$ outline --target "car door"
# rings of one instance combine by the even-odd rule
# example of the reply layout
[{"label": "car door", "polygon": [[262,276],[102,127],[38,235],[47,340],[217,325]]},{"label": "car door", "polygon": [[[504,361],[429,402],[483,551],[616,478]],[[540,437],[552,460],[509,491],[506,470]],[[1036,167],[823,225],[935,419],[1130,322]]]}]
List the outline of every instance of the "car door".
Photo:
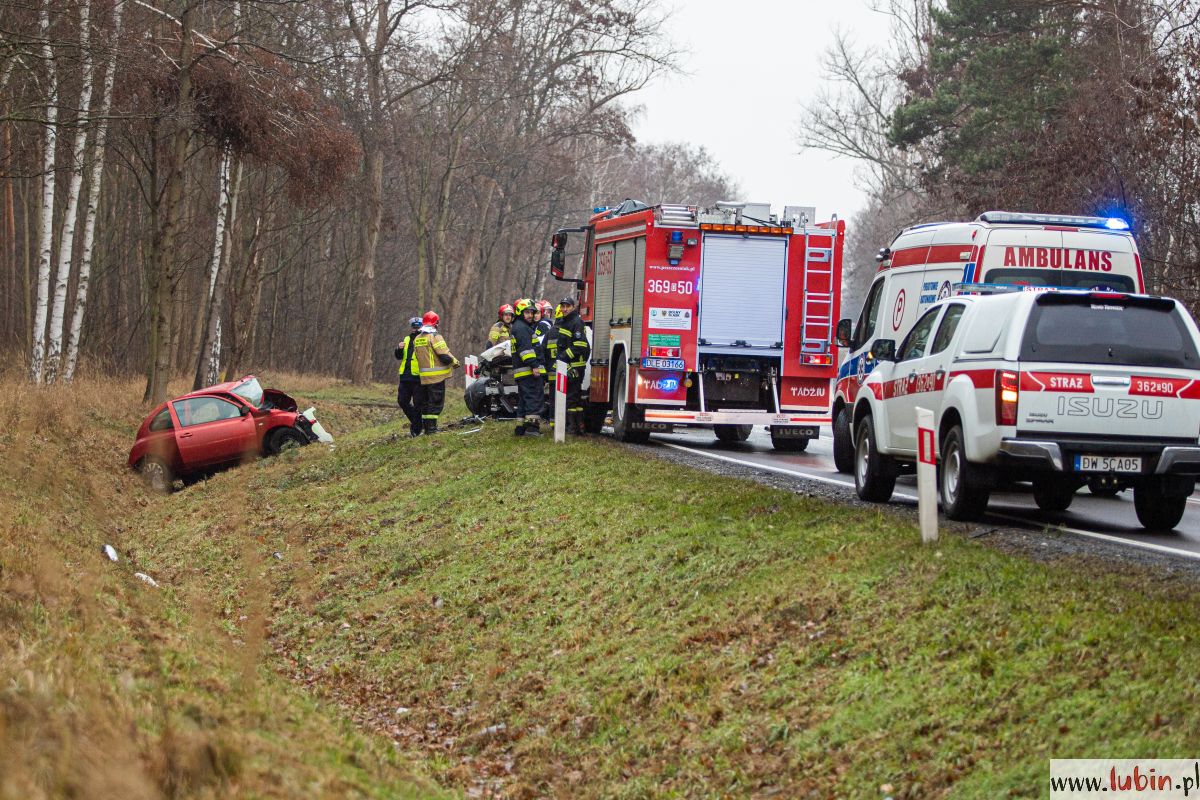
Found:
[{"label": "car door", "polygon": [[242,414],[243,407],[223,398],[212,396],[200,396],[173,401],[171,405],[178,424],[175,430],[176,439],[184,470],[192,470],[219,465],[240,460],[246,452],[254,449],[255,425],[253,414]]},{"label": "car door", "polygon": [[885,386],[885,400],[891,437],[889,444],[892,451],[916,452],[916,433],[915,410],[918,405],[927,407],[927,392],[931,390],[935,380],[929,367],[927,355],[937,320],[943,311],[943,307],[936,307],[926,312],[916,323],[897,351],[891,377]]}]

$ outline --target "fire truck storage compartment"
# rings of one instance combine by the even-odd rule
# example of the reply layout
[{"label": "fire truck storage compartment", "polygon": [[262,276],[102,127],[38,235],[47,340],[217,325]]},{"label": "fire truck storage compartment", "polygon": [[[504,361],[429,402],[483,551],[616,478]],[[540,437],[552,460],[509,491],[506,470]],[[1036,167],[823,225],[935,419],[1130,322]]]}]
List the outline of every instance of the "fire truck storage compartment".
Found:
[{"label": "fire truck storage compartment", "polygon": [[[636,252],[644,247],[644,239],[628,239],[615,243],[612,313],[612,327],[629,327],[633,314],[633,302]],[[640,248],[638,242],[642,243]]]},{"label": "fire truck storage compartment", "polygon": [[605,244],[597,247],[595,266],[595,290],[593,314],[593,351],[596,358],[605,360],[609,359],[610,321],[612,316],[614,244]]},{"label": "fire truck storage compartment", "polygon": [[781,348],[783,340],[783,304],[788,242],[782,237],[770,237],[710,235],[705,237],[702,255],[699,337],[705,348],[753,347],[758,348]]},{"label": "fire truck storage compartment", "polygon": [[[642,323],[645,291],[634,291],[634,298],[631,323],[632,329],[630,342],[633,351],[627,355],[631,358],[640,358],[648,354],[643,352],[642,333]],[[635,254],[633,287],[645,287],[646,238],[637,238],[635,242]]]}]

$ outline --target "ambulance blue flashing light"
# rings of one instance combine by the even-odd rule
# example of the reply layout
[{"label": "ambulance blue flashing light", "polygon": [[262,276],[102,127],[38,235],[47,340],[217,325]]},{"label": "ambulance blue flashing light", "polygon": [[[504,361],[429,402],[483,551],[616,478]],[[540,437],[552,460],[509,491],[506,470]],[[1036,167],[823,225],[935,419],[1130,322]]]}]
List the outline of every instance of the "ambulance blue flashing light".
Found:
[{"label": "ambulance blue flashing light", "polygon": [[976,221],[997,224],[1013,224],[1067,226],[1083,228],[1093,228],[1127,232],[1130,228],[1127,221],[1116,217],[1096,217],[1069,215],[1059,215],[998,211],[989,211],[979,215]]},{"label": "ambulance blue flashing light", "polygon": [[1127,231],[1130,227],[1128,222],[1119,218],[1108,218],[1105,224],[1105,227],[1111,230],[1116,230]]}]

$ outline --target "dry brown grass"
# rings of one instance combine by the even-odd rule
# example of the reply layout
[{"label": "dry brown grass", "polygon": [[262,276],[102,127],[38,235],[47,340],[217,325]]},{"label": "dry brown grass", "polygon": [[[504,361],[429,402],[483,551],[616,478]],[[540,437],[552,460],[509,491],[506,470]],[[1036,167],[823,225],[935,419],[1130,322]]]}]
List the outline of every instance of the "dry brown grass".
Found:
[{"label": "dry brown grass", "polygon": [[[269,598],[253,576],[260,564],[248,555],[242,568],[254,595],[247,606],[260,609],[243,626],[244,647],[230,648],[225,622],[183,576],[155,591],[134,577],[143,543],[133,538],[138,516],[150,507],[159,510],[173,499],[150,496],[124,465],[134,430],[148,409],[141,402],[142,380],[83,375],[70,386],[31,387],[10,363],[0,371],[0,800],[61,797],[124,798],[259,796],[367,796],[409,794],[409,783],[387,752],[357,764],[344,753],[377,747],[348,733],[337,719],[315,709],[262,664],[264,617]],[[270,375],[291,391],[319,391],[329,379]],[[122,561],[112,564],[99,551],[104,542],[116,546]],[[173,394],[188,390],[185,380],[171,382]]]}]

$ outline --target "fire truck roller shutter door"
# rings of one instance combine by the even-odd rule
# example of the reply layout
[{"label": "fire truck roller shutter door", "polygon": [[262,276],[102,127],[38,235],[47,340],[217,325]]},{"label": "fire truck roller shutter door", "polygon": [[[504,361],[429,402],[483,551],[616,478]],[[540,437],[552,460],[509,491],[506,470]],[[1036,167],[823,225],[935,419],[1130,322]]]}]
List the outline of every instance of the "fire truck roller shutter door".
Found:
[{"label": "fire truck roller shutter door", "polygon": [[705,236],[702,254],[699,336],[713,347],[727,347],[739,341],[755,347],[770,348],[783,341],[783,305],[787,240],[781,237]]},{"label": "fire truck roller shutter door", "polygon": [[633,314],[633,297],[635,282],[635,270],[636,254],[639,247],[644,248],[644,238],[617,241],[614,264],[614,285],[611,317],[614,325],[629,325]]},{"label": "fire truck roller shutter door", "polygon": [[644,305],[644,301],[646,246],[646,239],[640,237],[636,242],[633,286],[634,300],[631,314],[632,318],[632,327],[630,344],[632,351],[629,357],[640,358],[648,354],[643,351],[642,321]]},{"label": "fire truck roller shutter door", "polygon": [[593,318],[593,350],[597,358],[608,359],[610,346],[610,319],[612,315],[613,285],[613,268],[615,252],[615,245],[607,244],[597,247],[595,270],[595,292]]}]

